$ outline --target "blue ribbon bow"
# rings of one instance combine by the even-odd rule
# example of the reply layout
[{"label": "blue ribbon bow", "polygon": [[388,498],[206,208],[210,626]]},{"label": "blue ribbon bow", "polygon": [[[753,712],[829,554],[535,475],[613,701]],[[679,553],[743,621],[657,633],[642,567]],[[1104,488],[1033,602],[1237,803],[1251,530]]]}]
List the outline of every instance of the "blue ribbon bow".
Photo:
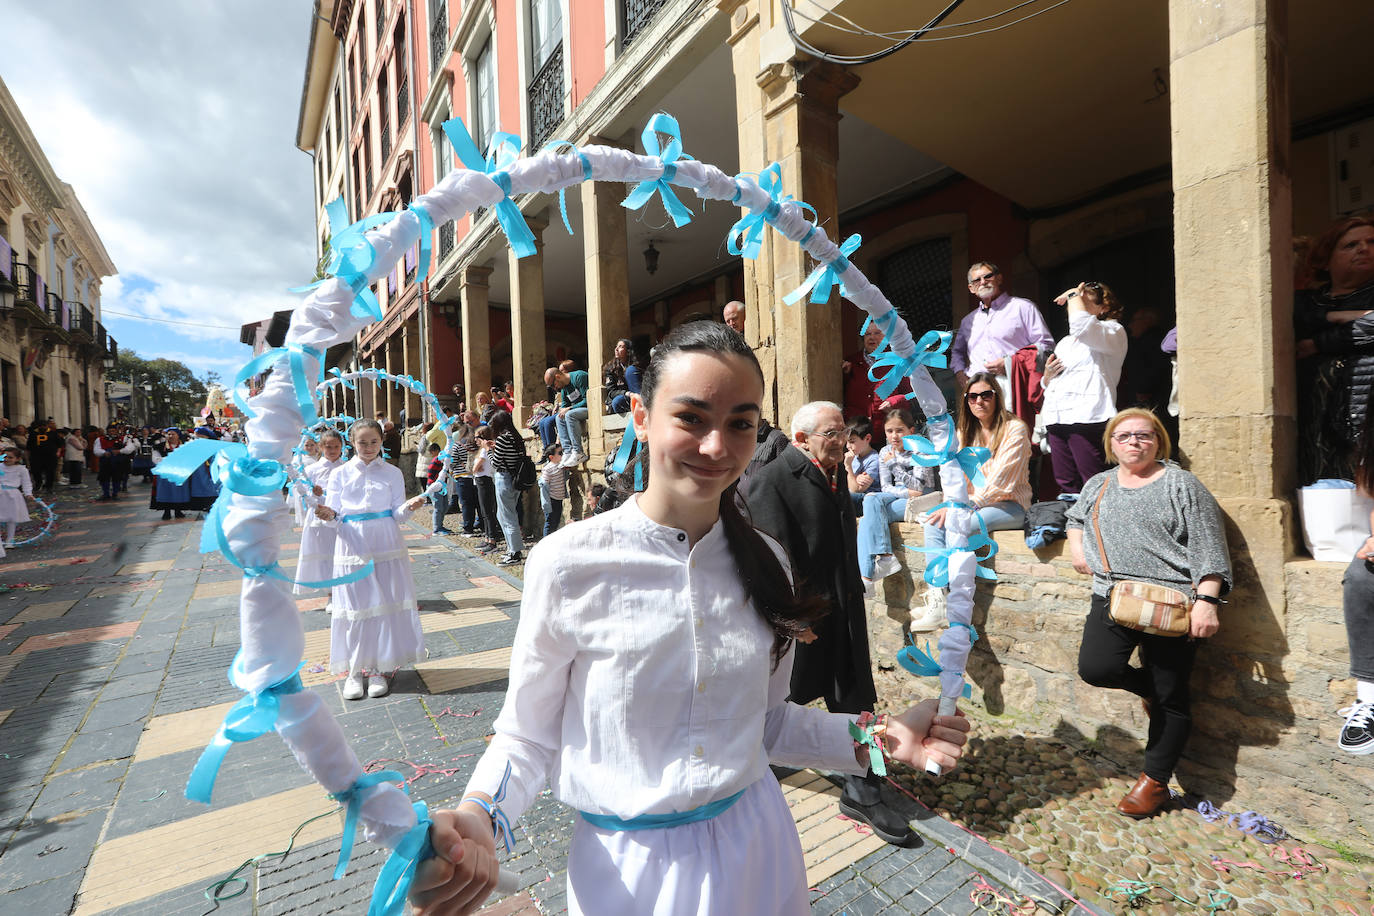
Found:
[{"label": "blue ribbon bow", "polygon": [[[304,688],[299,672],[305,666],[303,661],[290,676],[256,693],[248,694],[230,709],[219,729],[194,766],[185,790],[185,797],[190,800],[210,804],[215,780],[224,758],[233,743],[249,741],[275,729],[279,711],[279,696],[302,692]],[[234,659],[229,671],[229,681],[239,687],[235,675],[241,673],[241,654]]]},{"label": "blue ribbon bow", "polygon": [[[682,150],[679,123],[672,116],[660,112],[652,117],[642,133],[641,138],[646,154],[658,157],[663,167],[662,175],[657,179],[643,180],[622,202],[622,206],[631,209],[640,209],[652,198],[655,192],[659,193],[666,211],[678,229],[690,222],[692,217],[691,211],[678,199],[670,183],[675,176],[679,159],[691,159]],[[670,138],[666,147],[660,148],[658,133]]]},{"label": "blue ribbon bow", "polygon": [[[592,165],[590,161],[580,150],[577,146],[569,141],[555,140],[545,144],[540,151],[553,151],[557,153],[561,148],[566,147],[578,156],[582,167],[583,181],[591,181],[593,177]],[[567,211],[566,202],[566,186],[558,190],[559,204],[561,217],[567,231],[570,236],[574,234]]]},{"label": "blue ribbon bow", "polygon": [[916,342],[913,352],[904,358],[891,350],[881,353],[874,360],[869,370],[869,379],[878,383],[876,394],[880,399],[891,395],[905,378],[911,375],[922,365],[943,369],[949,364],[946,352],[953,337],[950,331],[928,331]]},{"label": "blue ribbon bow", "polygon": [[[287,359],[298,407],[306,426],[311,425],[319,419],[313,396],[316,386],[324,381],[324,357],[318,350],[299,344],[290,344],[284,347],[269,350],[252,359],[240,369],[236,376],[232,391],[233,401],[248,419],[257,416],[248,406],[246,398],[248,380],[272,368],[284,355]],[[313,385],[306,379],[305,360],[307,356],[316,360],[318,367],[317,379]]]},{"label": "blue ribbon bow", "polygon": [[832,261],[818,265],[808,276],[801,286],[784,297],[784,303],[793,304],[810,292],[810,302],[814,304],[824,303],[828,301],[834,288],[838,284],[843,295],[845,291],[840,276],[851,266],[848,257],[852,255],[862,243],[861,235],[855,233],[848,238],[839,246],[840,254]]},{"label": "blue ribbon bow", "polygon": [[455,116],[442,124],[442,129],[463,165],[467,168],[487,175],[503,192],[504,196],[494,207],[497,219],[517,257],[522,258],[536,253],[535,238],[518,207],[511,198],[511,182],[507,169],[519,160],[520,140],[513,134],[497,131],[491,138],[486,157],[482,156],[462,119]]},{"label": "blue ribbon bow", "polygon": [[[727,249],[730,254],[755,259],[760,255],[764,227],[773,223],[780,213],[782,204],[791,201],[791,196],[782,196],[782,180],[780,163],[773,162],[759,174],[758,186],[769,195],[770,203],[762,210],[752,210],[733,225],[727,238]],[[814,213],[814,209],[803,203],[802,207]]]},{"label": "blue ribbon bow", "polygon": [[[979,527],[979,533],[968,535],[965,546],[936,548],[923,546],[919,548],[904,545],[908,550],[929,554],[923,576],[924,580],[933,587],[942,588],[949,585],[948,563],[951,556],[957,552],[973,552],[977,558],[978,564],[991,560],[998,552],[998,546],[993,538],[988,534],[985,523],[981,516],[974,511],[973,516]],[[996,572],[979,565],[975,565],[975,577],[996,581]],[[968,504],[948,501],[931,508],[930,512],[945,508],[974,509]],[[987,547],[987,553],[982,555],[977,552]]]},{"label": "blue ribbon bow", "polygon": [[[366,231],[384,224],[396,216],[394,212],[379,213],[348,225],[346,206],[342,198],[337,198],[325,206],[330,227],[329,256],[325,269],[326,274],[334,277],[349,287],[353,294],[353,303],[349,312],[356,317],[380,320],[382,312],[379,302],[370,288],[367,273],[373,267],[376,257],[375,249],[365,236]],[[291,288],[290,292],[306,292],[323,284],[322,280],[303,286]],[[423,241],[426,214],[421,220]]]},{"label": "blue ribbon bow", "polygon": [[368,910],[368,916],[403,916],[409,890],[419,863],[433,856],[435,852],[429,840],[429,830],[432,824],[426,804],[422,801],[415,801],[413,805],[418,823],[405,835],[391,853],[378,874]]},{"label": "blue ribbon bow", "polygon": [[[900,665],[910,673],[922,677],[939,677],[944,673],[944,669],[937,663],[929,653],[929,643],[924,651],[917,647],[914,642],[911,642],[897,653],[897,659]],[[965,682],[961,694],[966,699],[971,697],[971,685]]]},{"label": "blue ribbon bow", "polygon": [[340,855],[334,875],[334,880],[342,879],[347,870],[355,840],[356,827],[360,812],[364,790],[384,782],[401,782],[404,789],[405,777],[393,770],[383,770],[363,774],[347,789],[342,792],[330,794],[332,799],[346,806]]}]

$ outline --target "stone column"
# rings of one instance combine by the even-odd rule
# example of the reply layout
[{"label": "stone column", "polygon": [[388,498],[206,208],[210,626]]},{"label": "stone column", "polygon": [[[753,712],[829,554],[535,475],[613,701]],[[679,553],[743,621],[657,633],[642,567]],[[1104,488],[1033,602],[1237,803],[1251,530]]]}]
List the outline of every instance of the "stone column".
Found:
[{"label": "stone column", "polygon": [[546,396],[543,374],[548,367],[543,282],[543,247],[542,234],[548,223],[542,215],[525,217],[535,237],[536,253],[523,258],[517,258],[513,249],[509,250],[511,326],[512,330],[512,369],[516,398],[516,414],[514,418],[517,426],[527,417],[533,404]]},{"label": "stone column", "polygon": [[[1220,4],[1195,0],[1170,0],[1170,84],[1182,447],[1190,466],[1218,499],[1226,515],[1236,582],[1232,605],[1244,612],[1225,614],[1217,640],[1279,657],[1285,654],[1285,563],[1294,553],[1294,523],[1290,499],[1296,483],[1295,450],[1294,346],[1291,330],[1291,218],[1286,3],[1282,0],[1241,0]],[[1231,113],[1225,120],[1214,117],[1219,109]]]},{"label": "stone column", "polygon": [[[610,358],[616,338],[629,336],[631,324],[628,273],[627,210],[620,205],[624,189],[618,184],[603,182],[585,182],[581,185],[585,266],[589,389],[588,396],[588,427],[589,453],[593,465],[598,467],[609,444],[604,442],[603,399],[600,366]],[[615,145],[611,141],[593,137],[588,142]]]},{"label": "stone column", "polygon": [[484,266],[468,266],[461,271],[459,281],[461,312],[465,394],[470,407],[474,406],[476,392],[489,390],[491,384],[491,352],[489,322],[488,282],[492,268]]},{"label": "stone column", "polygon": [[[420,348],[421,339],[420,320],[417,313],[403,323],[403,344],[404,368],[401,374],[411,376],[423,382],[427,374],[421,361]],[[400,392],[407,416],[407,425],[413,425],[424,421],[427,408],[422,400],[407,388],[403,388]]]}]

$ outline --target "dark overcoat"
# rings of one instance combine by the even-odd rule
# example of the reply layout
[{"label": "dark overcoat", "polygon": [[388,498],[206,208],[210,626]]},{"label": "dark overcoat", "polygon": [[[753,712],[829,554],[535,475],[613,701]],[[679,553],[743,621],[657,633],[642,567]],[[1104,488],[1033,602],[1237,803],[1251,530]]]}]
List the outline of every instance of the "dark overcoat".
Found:
[{"label": "dark overcoat", "polygon": [[791,701],[804,704],[823,697],[830,711],[855,713],[873,709],[876,695],[871,672],[864,601],[857,556],[856,520],[842,463],[837,470],[840,484],[834,492],[806,453],[793,445],[754,473],[746,503],[755,526],[775,538],[789,553],[794,578],[806,594],[822,596],[831,603],[831,611],[813,627],[818,638],[812,643],[797,643],[791,686]]}]

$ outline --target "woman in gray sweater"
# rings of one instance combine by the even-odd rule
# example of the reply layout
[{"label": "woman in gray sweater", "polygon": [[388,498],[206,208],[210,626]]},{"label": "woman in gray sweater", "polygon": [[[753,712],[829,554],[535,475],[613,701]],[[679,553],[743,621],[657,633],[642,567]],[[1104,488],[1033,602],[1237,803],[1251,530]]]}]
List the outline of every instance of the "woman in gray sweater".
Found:
[{"label": "woman in gray sweater", "polygon": [[[1158,418],[1147,410],[1132,408],[1117,413],[1107,424],[1103,442],[1118,465],[1090,479],[1068,514],[1068,540],[1076,570],[1093,576],[1092,601],[1080,648],[1079,677],[1094,686],[1128,690],[1141,698],[1150,721],[1142,773],[1116,809],[1136,819],[1154,815],[1169,798],[1168,784],[1188,736],[1191,723],[1189,681],[1198,642],[1217,632],[1220,596],[1231,588],[1231,571],[1221,512],[1213,496],[1194,475],[1168,460],[1172,443]],[[1116,624],[1109,619],[1109,596],[1114,579],[1138,580],[1173,588],[1192,595],[1189,635],[1176,637],[1153,635]],[[1097,523],[1110,565],[1110,576],[1099,554],[1092,516],[1100,493]],[[1135,647],[1140,646],[1143,668],[1128,663]]]}]

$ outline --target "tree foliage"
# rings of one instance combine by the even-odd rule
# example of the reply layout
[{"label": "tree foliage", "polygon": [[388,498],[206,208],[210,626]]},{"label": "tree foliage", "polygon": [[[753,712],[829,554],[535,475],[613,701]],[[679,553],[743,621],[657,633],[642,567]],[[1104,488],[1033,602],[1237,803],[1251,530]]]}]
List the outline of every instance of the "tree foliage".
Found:
[{"label": "tree foliage", "polygon": [[[115,367],[106,374],[112,380],[128,382],[135,386],[152,385],[153,390],[150,395],[156,408],[153,412],[156,417],[161,415],[162,398],[172,398],[171,415],[173,422],[184,425],[196,420],[206,400],[207,392],[206,381],[197,378],[187,366],[179,361],[159,358],[146,361],[131,349],[120,349]],[[208,373],[215,379],[219,378],[216,373]]]}]

